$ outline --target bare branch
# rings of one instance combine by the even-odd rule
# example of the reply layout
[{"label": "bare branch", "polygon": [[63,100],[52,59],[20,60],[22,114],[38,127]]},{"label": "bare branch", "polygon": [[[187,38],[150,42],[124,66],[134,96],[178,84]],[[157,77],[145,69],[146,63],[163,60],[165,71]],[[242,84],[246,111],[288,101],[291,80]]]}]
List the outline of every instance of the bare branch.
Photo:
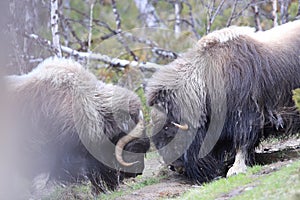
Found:
[{"label": "bare branch", "polygon": [[158,45],[157,43],[146,38],[138,37],[133,35],[132,33],[128,32],[123,32],[123,36],[129,39],[134,42],[139,42],[137,43],[145,44],[150,47],[157,47]]},{"label": "bare branch", "polygon": [[122,44],[125,49],[129,54],[130,55],[132,56],[135,61],[137,61],[140,59],[133,53],[135,52],[131,51],[127,43],[126,44],[122,36],[121,21],[121,19],[117,9],[115,0],[111,0],[112,4],[113,12],[115,16],[116,27],[118,35],[117,33],[117,35],[118,41]]},{"label": "bare branch", "polygon": [[[259,10],[257,4],[255,4],[252,6],[251,7],[254,13],[254,19],[256,31],[262,31],[261,23],[260,21],[259,14]],[[257,0],[253,0],[253,3],[257,2],[255,1]]]},{"label": "bare branch", "polygon": [[[112,28],[105,22],[95,19],[93,19],[93,23],[96,25],[106,28],[110,33],[100,37],[102,39],[100,40],[105,40],[109,38],[118,34],[118,32]],[[79,20],[69,19],[63,19],[65,20],[68,27],[72,30],[71,32],[73,36],[81,46],[81,49],[84,50],[86,49],[83,42],[79,38],[76,34],[70,23],[71,22],[75,22],[80,24],[84,27],[86,26],[83,21]],[[74,8],[70,8],[73,9],[71,10],[81,15],[85,18],[90,18],[87,14],[78,10]],[[65,7],[63,8],[67,9],[69,8]]]},{"label": "bare branch", "polygon": [[190,21],[189,25],[191,26],[192,31],[197,39],[200,39],[200,36],[198,32],[196,31],[195,26],[195,22],[192,12],[192,7],[190,3],[186,0],[183,0],[183,2],[187,7],[188,5],[189,13]]},{"label": "bare branch", "polygon": [[241,16],[244,11],[250,7],[253,6],[261,4],[265,2],[265,0],[259,1],[253,0],[251,1],[244,6],[235,16],[237,17]]},{"label": "bare branch", "polygon": [[280,18],[281,24],[282,24],[286,23],[288,20],[288,6],[290,2],[290,0],[279,0],[280,6],[280,14],[281,20]]},{"label": "bare branch", "polygon": [[152,52],[159,56],[166,58],[172,59],[176,59],[178,56],[175,52],[168,50],[163,49],[158,47],[158,44],[148,39],[144,39],[144,38],[137,37],[128,32],[123,32],[123,36],[129,39],[134,42],[138,42],[139,43],[144,44],[150,47]]},{"label": "bare branch", "polygon": [[229,27],[230,26],[235,14],[238,1],[239,0],[235,0],[231,10],[231,14],[227,21],[226,26],[227,27]]},{"label": "bare branch", "polygon": [[30,34],[25,32],[24,35],[26,38],[33,39],[41,46],[45,48],[45,46],[47,50],[55,55],[55,48],[54,48],[52,43],[51,42],[51,41],[44,39],[35,34]]},{"label": "bare branch", "polygon": [[206,34],[208,34],[211,30],[211,26],[213,23],[216,17],[219,13],[220,12],[222,7],[225,2],[225,0],[222,0],[218,6],[219,7],[215,8],[215,0],[212,0],[211,3],[211,4],[208,8],[207,17],[207,21]]},{"label": "bare branch", "polygon": [[[60,25],[64,28],[63,30],[68,30],[71,35],[76,40],[72,42],[68,38],[68,44],[72,44],[76,43],[81,46],[78,48],[83,51],[85,51],[87,50],[86,43],[83,41],[81,39],[77,34],[75,30],[73,28],[72,23],[69,22],[73,22],[80,23],[83,27],[84,25],[85,24],[81,24],[81,22],[77,20],[67,19],[66,20],[62,14],[60,17],[61,21]],[[65,31],[64,32],[62,35],[64,36],[64,38],[68,37],[68,34],[64,35]]]},{"label": "bare branch", "polygon": [[173,60],[177,58],[178,56],[177,54],[171,51],[166,50],[161,48],[155,47],[152,48],[152,52],[153,52],[158,55],[161,56],[165,57],[166,58],[173,59]]},{"label": "bare branch", "polygon": [[212,23],[215,19],[215,18],[219,13],[225,2],[225,0],[222,0],[218,6],[214,14],[211,19]]},{"label": "bare branch", "polygon": [[56,54],[58,57],[62,57],[62,54],[60,46],[60,38],[58,28],[59,23],[58,8],[58,0],[51,0],[51,8],[50,12],[51,20],[51,24],[52,38],[53,46],[55,49]]},{"label": "bare branch", "polygon": [[115,16],[116,28],[116,29],[119,34],[122,30],[121,29],[121,19],[116,6],[116,1],[114,0],[110,1],[112,2],[112,6],[113,12]]},{"label": "bare branch", "polygon": [[251,7],[253,6],[257,6],[257,4],[265,2],[263,0],[258,2],[257,2],[254,0],[248,2],[240,11],[236,13],[236,9],[237,5],[236,3],[240,0],[236,0],[234,5],[234,9],[233,7],[231,15],[227,22],[230,22],[228,23],[227,24],[227,28],[230,24],[231,26],[232,21],[237,18],[241,17],[246,10],[251,6]]}]

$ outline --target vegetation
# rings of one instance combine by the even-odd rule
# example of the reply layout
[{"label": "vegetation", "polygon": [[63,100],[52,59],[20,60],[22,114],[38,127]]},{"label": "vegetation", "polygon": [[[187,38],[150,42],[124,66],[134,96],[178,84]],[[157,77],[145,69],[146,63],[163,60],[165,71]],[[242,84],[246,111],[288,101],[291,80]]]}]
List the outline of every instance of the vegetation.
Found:
[{"label": "vegetation", "polygon": [[[282,24],[300,17],[300,1],[292,0],[288,1],[252,0],[224,1],[220,0],[212,1],[208,0],[168,1],[159,0],[145,1],[154,7],[158,17],[158,22],[156,26],[150,27],[143,18],[144,14],[138,9],[134,0],[123,1],[99,0],[92,1],[74,0],[61,0],[59,7],[60,20],[59,27],[60,44],[80,53],[76,55],[69,52],[63,52],[63,57],[72,57],[85,65],[101,80],[108,83],[117,84],[135,91],[142,101],[145,121],[149,124],[150,120],[149,114],[150,110],[147,106],[143,85],[152,74],[152,70],[143,70],[138,66],[133,67],[129,64],[115,63],[110,60],[106,62],[100,59],[90,60],[81,54],[89,51],[94,54],[131,61],[136,61],[140,64],[147,62],[160,65],[168,63],[194,45],[197,40],[206,34],[215,30],[232,25],[252,26],[259,30],[268,30],[277,23]],[[247,173],[228,178],[224,178],[202,185],[183,194],[179,199],[213,199],[232,196],[233,199],[284,199],[300,197],[300,160],[281,168],[277,171],[264,173],[265,168],[261,166],[255,166],[249,169]],[[9,31],[13,38],[11,41],[14,51],[7,57],[11,58],[7,71],[17,74],[26,73],[47,57],[55,55],[53,50],[49,10],[50,1],[44,1],[34,0],[30,1],[16,0],[11,0],[11,11]],[[146,178],[140,176],[135,179],[126,180],[125,184],[126,190],[120,189],[111,193],[97,195],[93,194],[90,183],[72,185],[65,188],[59,187],[46,199],[113,199],[150,185],[160,182],[165,176]],[[293,98],[300,111],[300,89],[295,89]],[[175,5],[180,2],[180,8],[179,16],[175,12]],[[158,159],[154,153],[149,155],[147,159]],[[180,19],[180,24],[176,24],[176,16]],[[92,20],[92,29],[88,26]],[[181,31],[175,32],[176,26]],[[278,4],[274,9],[273,2]],[[272,15],[274,10],[276,15]]]},{"label": "vegetation", "polygon": [[43,200],[66,200],[85,199],[91,199],[95,196],[93,194],[92,195],[91,184],[87,183],[85,184],[76,184],[65,187],[65,188],[57,186],[53,192],[48,196],[43,198]]},{"label": "vegetation", "polygon": [[223,197],[231,197],[230,199],[238,200],[267,199],[290,199],[294,198],[299,197],[300,193],[300,160],[282,167],[281,169],[273,173],[267,172],[263,172],[264,168],[260,166],[254,166],[248,170],[247,174],[242,174],[225,179],[225,178],[215,181],[211,183],[205,184],[199,188],[191,190],[178,199],[191,199],[204,200],[215,199]]},{"label": "vegetation", "polygon": [[[259,166],[257,165],[249,168],[246,174],[241,174],[227,178],[223,178],[201,185],[182,193],[175,199],[185,199],[210,200],[226,198],[237,200],[250,200],[255,199],[259,200],[272,199],[279,199],[296,200],[300,195],[300,160],[292,162],[278,164],[274,163],[269,166]],[[94,196],[91,192],[90,184],[82,185],[75,185],[64,188],[57,188],[50,196],[44,199],[72,199],[105,199],[109,200],[118,198],[134,192],[145,187],[159,183],[163,179],[167,176],[161,176],[146,178],[142,176],[139,176],[135,179],[128,179],[123,186],[116,191],[104,194]],[[157,155],[151,155],[149,159],[157,159]]]},{"label": "vegetation", "polygon": [[300,88],[296,89],[293,91],[293,99],[298,110],[300,110]]}]

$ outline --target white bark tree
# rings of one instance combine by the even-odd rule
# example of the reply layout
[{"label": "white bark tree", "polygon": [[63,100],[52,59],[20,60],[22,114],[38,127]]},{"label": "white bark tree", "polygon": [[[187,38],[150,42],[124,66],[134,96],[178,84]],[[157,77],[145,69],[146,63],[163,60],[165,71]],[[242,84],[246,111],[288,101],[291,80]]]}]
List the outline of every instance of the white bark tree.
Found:
[{"label": "white bark tree", "polygon": [[174,2],[175,18],[175,24],[174,29],[175,33],[180,33],[181,31],[180,25],[181,23],[181,18],[180,14],[182,9],[182,5],[180,1],[178,0],[176,0],[175,4]]},{"label": "white bark tree", "polygon": [[278,22],[277,11],[277,0],[271,0],[272,4],[272,11],[273,25],[274,27],[278,26]]},{"label": "white bark tree", "polygon": [[156,12],[155,7],[147,0],[135,0],[135,3],[138,10],[139,10],[140,16],[146,27],[165,27],[162,23],[159,17]]},{"label": "white bark tree", "polygon": [[62,57],[62,54],[60,44],[60,36],[58,28],[59,27],[59,23],[58,6],[58,0],[51,0],[51,8],[50,12],[51,18],[51,25],[52,37],[52,41],[55,52],[58,57]]}]

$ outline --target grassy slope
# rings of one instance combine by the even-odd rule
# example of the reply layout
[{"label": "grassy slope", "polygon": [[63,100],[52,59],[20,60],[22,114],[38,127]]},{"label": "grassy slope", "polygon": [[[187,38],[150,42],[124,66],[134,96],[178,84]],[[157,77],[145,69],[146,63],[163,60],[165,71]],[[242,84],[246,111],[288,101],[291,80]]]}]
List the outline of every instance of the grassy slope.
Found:
[{"label": "grassy slope", "polygon": [[[269,199],[300,199],[300,160],[290,163],[278,165],[278,163],[267,166],[256,166],[249,168],[247,174],[242,174],[228,178],[223,178],[191,189],[187,192],[180,195],[179,199],[198,199],[196,200],[225,199],[243,200],[262,199],[262,200]],[[125,185],[117,191],[106,194],[101,194],[98,196],[94,196],[91,194],[90,185],[76,185],[62,189],[58,189],[47,198],[43,199],[113,199],[130,194],[137,190],[141,189],[147,186],[158,184],[165,176],[155,177],[146,177],[140,176],[133,180],[127,180]]]},{"label": "grassy slope", "polygon": [[258,166],[253,167],[248,170],[247,174],[243,174],[231,177],[227,179],[224,178],[204,185],[196,189],[192,189],[181,197],[179,199],[201,199],[205,200],[221,198],[228,198],[237,200],[258,199],[295,199],[299,198],[300,190],[300,160],[293,163],[283,167],[279,170],[274,172],[265,174],[261,173],[262,167]]}]

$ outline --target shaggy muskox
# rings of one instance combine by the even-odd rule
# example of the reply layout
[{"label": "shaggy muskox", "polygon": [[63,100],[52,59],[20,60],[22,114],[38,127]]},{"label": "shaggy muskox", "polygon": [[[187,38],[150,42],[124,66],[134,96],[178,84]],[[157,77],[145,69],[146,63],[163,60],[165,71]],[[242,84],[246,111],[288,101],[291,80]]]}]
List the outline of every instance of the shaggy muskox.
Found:
[{"label": "shaggy muskox", "polygon": [[145,137],[143,116],[141,112],[141,105],[138,96],[126,89],[98,81],[94,75],[86,70],[78,63],[67,59],[49,58],[28,74],[20,76],[10,76],[6,78],[9,96],[13,102],[14,123],[15,127],[11,134],[15,137],[21,175],[33,181],[34,186],[46,178],[46,183],[50,180],[66,183],[90,180],[96,191],[103,191],[115,189],[118,184],[123,178],[135,176],[142,173],[144,166],[144,156],[149,147],[149,138]]},{"label": "shaggy muskox", "polygon": [[155,73],[147,86],[147,95],[148,103],[152,107],[153,141],[164,161],[183,173],[192,180],[198,183],[211,180],[227,172],[228,176],[246,171],[246,165],[251,165],[254,160],[254,151],[262,138],[274,133],[282,133],[299,131],[299,114],[294,108],[294,104],[292,100],[292,90],[300,86],[300,21],[295,21],[264,32],[254,33],[253,29],[248,27],[231,27],[211,33],[199,40],[195,47],[176,60]]}]

